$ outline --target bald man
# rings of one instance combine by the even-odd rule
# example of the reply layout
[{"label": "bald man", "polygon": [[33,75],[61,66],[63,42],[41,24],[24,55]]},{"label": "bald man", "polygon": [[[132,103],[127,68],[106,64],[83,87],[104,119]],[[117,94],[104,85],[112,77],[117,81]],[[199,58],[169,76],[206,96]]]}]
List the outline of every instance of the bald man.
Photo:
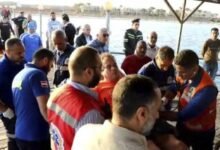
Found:
[{"label": "bald man", "polygon": [[154,59],[159,49],[159,48],[156,44],[158,36],[156,32],[154,31],[153,31],[148,35],[147,40],[147,48],[146,55],[152,59]]}]

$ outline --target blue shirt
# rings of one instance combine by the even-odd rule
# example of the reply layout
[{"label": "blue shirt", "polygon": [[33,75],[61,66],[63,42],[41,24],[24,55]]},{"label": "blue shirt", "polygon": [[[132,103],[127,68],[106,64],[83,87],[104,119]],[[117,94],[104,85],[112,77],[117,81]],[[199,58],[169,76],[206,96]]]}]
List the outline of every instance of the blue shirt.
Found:
[{"label": "blue shirt", "polygon": [[175,84],[175,71],[173,66],[170,66],[167,71],[164,71],[159,68],[156,63],[154,58],[154,60],[153,60],[142,67],[137,73],[148,77],[155,81],[160,88],[162,92],[166,91],[169,88]]},{"label": "blue shirt", "polygon": [[23,45],[24,43],[25,51],[25,58],[27,62],[31,62],[32,61],[32,57],[35,52],[36,51],[40,48],[42,47],[42,43],[41,39],[39,35],[35,33],[31,34],[28,33],[21,36],[23,38],[21,38]]},{"label": "blue shirt", "polygon": [[96,49],[97,51],[98,49],[99,54],[107,52],[109,52],[108,47],[106,44],[101,42],[96,39],[97,40],[94,40],[88,45]]},{"label": "blue shirt", "polygon": [[68,67],[69,58],[71,54],[74,50],[74,46],[73,48],[70,44],[67,44],[66,47],[66,49],[62,52],[58,50],[55,50],[54,54],[55,56],[55,72],[54,79],[53,83],[57,86],[64,80],[68,78],[69,78],[69,74]]},{"label": "blue shirt", "polygon": [[[207,108],[212,102],[216,100],[218,92],[217,88],[213,85],[214,86],[208,86],[204,88],[200,91],[194,95],[186,107],[178,113],[178,119],[180,122],[189,120],[198,116],[207,109]],[[201,68],[200,67],[199,71],[190,84],[186,85],[190,87],[195,87],[199,85],[201,81],[203,75],[203,71],[205,71]]]},{"label": "blue shirt", "polygon": [[12,85],[13,101],[15,108],[15,113],[17,117],[15,130],[15,134],[16,138],[23,140],[30,141],[35,141],[44,140],[49,138],[49,127],[48,123],[44,120],[43,116],[41,115],[37,100],[37,96],[49,95],[50,90],[48,80],[46,75],[42,70],[38,69],[35,65],[31,64],[27,64],[23,70],[16,75],[13,81]]},{"label": "blue shirt", "polygon": [[25,61],[21,62],[20,64],[16,64],[8,59],[6,55],[4,55],[0,60],[0,100],[2,100],[2,102],[12,109],[14,109],[12,97],[12,93],[11,88],[12,82],[16,74],[24,68],[24,65]]}]

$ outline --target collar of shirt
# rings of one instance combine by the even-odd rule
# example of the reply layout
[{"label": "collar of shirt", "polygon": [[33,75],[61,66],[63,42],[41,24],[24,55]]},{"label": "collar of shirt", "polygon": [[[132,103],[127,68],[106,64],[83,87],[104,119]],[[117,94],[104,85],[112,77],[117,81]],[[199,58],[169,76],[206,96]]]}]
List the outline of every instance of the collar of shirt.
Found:
[{"label": "collar of shirt", "polygon": [[115,125],[110,122],[110,120],[105,120],[104,124],[103,125],[106,129],[107,130],[111,130],[118,134],[118,138],[122,139],[126,141],[134,141],[138,143],[138,145],[142,145],[145,146],[143,145],[147,146],[147,141],[144,135],[138,133],[130,130],[129,129],[118,126]]},{"label": "collar of shirt", "polygon": [[86,86],[76,82],[68,80],[67,83],[71,85],[73,87],[91,96],[97,100],[98,98],[98,97],[97,93],[93,92],[91,89]]},{"label": "collar of shirt", "polygon": [[26,65],[25,63],[25,68],[32,68],[41,69],[35,65],[31,63],[27,63]]}]

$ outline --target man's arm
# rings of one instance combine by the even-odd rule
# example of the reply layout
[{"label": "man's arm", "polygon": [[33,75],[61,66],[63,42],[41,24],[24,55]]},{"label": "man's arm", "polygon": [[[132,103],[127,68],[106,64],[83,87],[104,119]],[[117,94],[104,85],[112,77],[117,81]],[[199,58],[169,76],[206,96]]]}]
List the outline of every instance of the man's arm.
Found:
[{"label": "man's arm", "polygon": [[179,112],[169,112],[171,111],[165,112],[161,112],[160,115],[163,119],[174,121],[178,120],[185,121],[193,118],[197,116],[203,112],[216,98],[218,93],[217,89],[214,87],[208,87],[202,90],[193,97],[193,98],[184,109]]},{"label": "man's arm", "polygon": [[47,104],[49,97],[48,95],[42,95],[44,96],[39,96],[37,97],[37,101],[41,114],[46,121],[48,121],[47,114]]},{"label": "man's arm", "polygon": [[14,36],[15,34],[15,33],[12,27],[11,23],[9,23],[11,32],[13,33]]},{"label": "man's arm", "polygon": [[127,32],[129,31],[126,31],[124,37],[124,47],[126,51],[129,51],[130,48],[128,43],[129,41],[128,35]]},{"label": "man's arm", "polygon": [[40,72],[36,73],[34,75],[30,76],[30,79],[29,79],[31,83],[32,87],[32,89],[33,93],[36,98],[39,108],[41,114],[46,121],[47,121],[47,103],[49,96],[50,90],[48,81],[46,75]]},{"label": "man's arm", "polygon": [[190,102],[183,110],[178,113],[178,119],[185,121],[193,118],[197,116],[203,112],[212,102],[216,100],[218,92],[216,88],[214,87],[208,87],[202,90],[194,96],[192,100]]},{"label": "man's arm", "polygon": [[208,42],[207,40],[203,46],[202,53],[201,52],[203,59],[204,57],[204,56],[208,48]]}]

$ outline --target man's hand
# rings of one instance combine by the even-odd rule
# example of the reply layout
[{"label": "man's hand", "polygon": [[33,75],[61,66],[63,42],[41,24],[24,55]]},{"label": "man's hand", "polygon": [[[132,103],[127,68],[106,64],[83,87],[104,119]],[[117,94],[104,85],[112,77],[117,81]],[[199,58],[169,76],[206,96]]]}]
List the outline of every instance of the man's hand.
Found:
[{"label": "man's hand", "polygon": [[177,112],[167,111],[160,111],[160,118],[163,119],[173,121],[177,121]]},{"label": "man's hand", "polygon": [[5,118],[11,119],[15,116],[13,110],[9,108],[8,107],[6,111],[2,113]]}]

